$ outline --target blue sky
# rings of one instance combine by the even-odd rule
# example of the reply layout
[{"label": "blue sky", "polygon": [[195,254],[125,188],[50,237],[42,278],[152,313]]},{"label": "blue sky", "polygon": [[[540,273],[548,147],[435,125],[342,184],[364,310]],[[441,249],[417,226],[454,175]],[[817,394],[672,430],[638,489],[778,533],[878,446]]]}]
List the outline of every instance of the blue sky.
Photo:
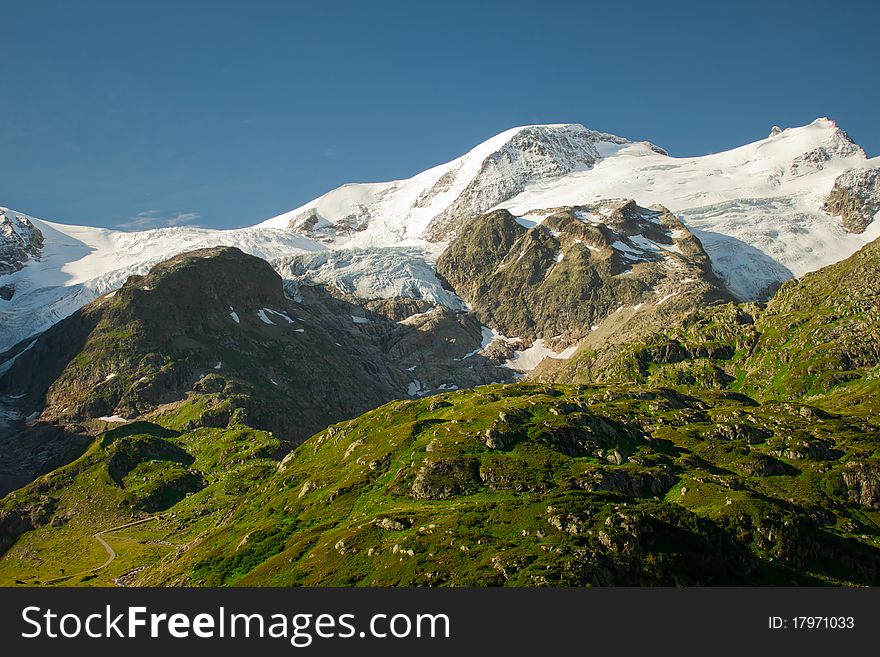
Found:
[{"label": "blue sky", "polygon": [[218,227],[246,226],[297,206],[344,182],[399,179],[455,157],[494,134],[521,124],[576,122],[634,139],[650,139],[678,156],[716,152],[767,136],[772,125],[800,125],[830,115],[873,156],[880,152],[876,40],[880,2],[799,2],[515,2],[292,2],[250,1],[53,2],[0,0],[4,42],[0,57],[0,204],[43,218],[88,225],[142,227],[189,223]]}]

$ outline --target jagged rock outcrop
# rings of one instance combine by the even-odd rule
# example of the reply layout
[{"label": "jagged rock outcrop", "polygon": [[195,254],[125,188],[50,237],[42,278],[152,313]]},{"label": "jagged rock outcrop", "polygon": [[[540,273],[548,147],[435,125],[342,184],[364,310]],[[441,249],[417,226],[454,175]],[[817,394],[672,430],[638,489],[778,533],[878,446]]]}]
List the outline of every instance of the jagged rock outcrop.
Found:
[{"label": "jagged rock outcrop", "polygon": [[848,133],[840,128],[832,120],[826,119],[824,120],[831,129],[830,133],[824,144],[815,148],[796,157],[792,162],[790,169],[791,175],[799,175],[812,170],[820,171],[835,158],[846,158],[858,155],[863,158],[867,157],[863,149],[854,142]]},{"label": "jagged rock outcrop", "polygon": [[20,535],[44,525],[50,520],[55,509],[57,499],[44,495],[37,495],[29,504],[17,506],[12,508],[0,509],[0,556],[17,540]]},{"label": "jagged rock outcrop", "polygon": [[880,510],[880,463],[875,462],[869,463],[862,463],[854,462],[848,464],[841,474],[849,492],[850,499],[855,502],[871,509]]},{"label": "jagged rock outcrop", "polygon": [[[477,353],[482,340],[481,326],[475,316],[407,297],[362,303],[352,295],[320,286],[297,286],[298,302],[287,299],[282,279],[267,262],[228,246],[189,252],[158,264],[146,276],[132,276],[121,289],[108,293],[8,355],[0,376],[0,390],[6,393],[16,415],[0,459],[0,486],[20,484],[49,466],[57,467],[59,457],[79,454],[64,441],[81,448],[81,437],[112,424],[165,413],[184,405],[192,409],[184,428],[221,427],[244,422],[295,443],[335,421],[354,416],[391,399],[509,380],[513,374]],[[18,447],[36,443],[46,446],[23,458]],[[41,454],[45,463],[31,461]]]},{"label": "jagged rock outcrop", "polygon": [[[574,171],[593,167],[601,157],[598,142],[618,145],[628,143],[626,139],[572,125],[562,129],[550,126],[532,126],[520,130],[498,150],[487,157],[482,163],[479,171],[469,184],[448,207],[431,221],[421,236],[430,241],[441,241],[454,235],[460,222],[482,213],[521,192],[529,182],[557,177]],[[427,197],[441,194],[448,184],[442,178],[432,190],[426,192]],[[663,150],[651,145],[657,152],[666,154]],[[419,202],[424,203],[426,198],[420,197]]]},{"label": "jagged rock outcrop", "polygon": [[850,169],[838,176],[832,189],[825,202],[825,210],[831,215],[840,217],[842,225],[851,233],[863,233],[874,220],[877,213],[880,209],[880,168],[870,169]]},{"label": "jagged rock outcrop", "polygon": [[[44,242],[44,238],[41,232],[28,218],[0,207],[0,275],[10,274],[21,269],[29,259],[39,257]],[[14,293],[14,286],[7,285],[0,287],[0,298],[7,300],[11,299]]]},{"label": "jagged rock outcrop", "polygon": [[288,228],[317,240],[331,242],[337,239],[349,237],[358,232],[365,230],[373,217],[370,209],[362,204],[357,204],[350,213],[338,219],[331,223],[320,216],[316,208],[311,208],[292,218],[288,224]]},{"label": "jagged rock outcrop", "polygon": [[880,289],[867,283],[880,277],[880,241],[875,240],[847,259],[784,285],[766,306],[755,304],[724,304],[695,310],[670,320],[669,324],[645,324],[628,331],[600,332],[589,336],[571,358],[535,373],[540,380],[585,382],[613,382],[646,381],[666,385],[684,385],[735,390],[760,397],[789,400],[808,395],[826,395],[849,383],[854,399],[872,413],[876,405],[871,396],[878,386],[875,370],[880,364]]},{"label": "jagged rock outcrop", "polygon": [[470,221],[469,230],[456,238],[437,261],[437,272],[473,309],[482,322],[507,336],[522,338],[527,345],[539,337],[560,350],[583,339],[608,317],[624,310],[648,315],[674,313],[732,298],[712,271],[708,258],[699,241],[674,214],[661,207],[644,208],[631,201],[616,201],[584,206],[537,210],[518,218],[503,208]]}]

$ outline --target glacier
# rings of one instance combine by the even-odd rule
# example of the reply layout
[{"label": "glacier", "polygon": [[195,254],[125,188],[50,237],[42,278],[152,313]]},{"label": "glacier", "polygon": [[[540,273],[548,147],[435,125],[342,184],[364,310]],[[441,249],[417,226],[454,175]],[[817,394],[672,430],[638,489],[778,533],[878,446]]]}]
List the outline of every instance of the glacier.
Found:
[{"label": "glacier", "polygon": [[0,275],[0,328],[0,353],[42,331],[103,294],[120,287],[131,274],[145,274],[152,265],[184,251],[225,244],[268,260],[287,282],[286,289],[295,296],[299,285],[321,284],[365,300],[403,296],[466,311],[466,305],[437,278],[432,264],[472,216],[502,207],[535,224],[554,207],[582,205],[610,199],[633,199],[642,207],[660,203],[674,212],[701,239],[716,272],[734,294],[743,299],[764,299],[778,284],[843,259],[880,235],[880,222],[873,219],[862,233],[853,233],[823,208],[837,178],[848,172],[880,168],[880,158],[869,158],[833,121],[823,118],[801,127],[773,130],[768,138],[718,154],[679,158],[648,142],[634,141],[574,124],[524,126],[500,133],[453,161],[433,167],[406,180],[344,185],[304,205],[250,227],[231,230],[179,227],[130,232],[50,222],[0,207],[19,226],[29,221],[44,236],[40,250],[27,253],[16,271]]}]

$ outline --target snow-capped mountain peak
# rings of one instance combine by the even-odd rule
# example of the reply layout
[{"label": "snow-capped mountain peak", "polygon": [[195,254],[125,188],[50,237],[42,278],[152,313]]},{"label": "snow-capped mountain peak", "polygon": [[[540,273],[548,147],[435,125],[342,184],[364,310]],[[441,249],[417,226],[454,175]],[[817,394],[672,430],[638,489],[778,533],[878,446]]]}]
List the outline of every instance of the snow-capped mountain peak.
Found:
[{"label": "snow-capped mountain peak", "polygon": [[[538,208],[578,205],[610,198],[631,198],[643,206],[660,204],[679,214],[701,240],[713,261],[713,267],[735,294],[748,299],[764,297],[782,281],[843,259],[880,234],[880,222],[860,220],[855,222],[829,215],[825,205],[839,177],[847,171],[878,170],[880,158],[870,159],[834,121],[822,117],[803,127],[772,130],[768,138],[730,150],[705,156],[678,158],[654,151],[641,144],[627,144],[608,154],[589,171],[579,171],[530,185],[522,193],[496,206],[521,215]],[[856,179],[860,215],[870,212],[872,198],[880,198],[860,177],[850,174],[842,180]],[[866,228],[863,234],[856,234],[847,228],[850,224]]]},{"label": "snow-capped mountain peak", "polygon": [[340,187],[299,208],[265,221],[261,226],[287,228],[336,245],[359,246],[384,246],[426,241],[441,242],[452,236],[458,220],[481,213],[521,192],[530,184],[591,168],[608,152],[629,141],[614,135],[590,130],[579,124],[554,124],[518,127],[501,133],[480,144],[461,157],[423,172],[409,179],[383,183],[351,184]]},{"label": "snow-capped mountain peak", "polygon": [[28,217],[0,207],[0,275],[9,274],[21,269],[27,260],[37,256],[42,248],[43,237],[39,230],[35,227]]},{"label": "snow-capped mountain peak", "polygon": [[733,293],[747,299],[765,298],[781,282],[843,259],[880,235],[880,158],[870,159],[834,121],[822,117],[803,127],[772,129],[769,137],[728,151],[697,157],[672,157],[658,147],[571,124],[522,126],[500,133],[457,158],[404,180],[344,185],[300,207],[252,227],[226,231],[182,226],[134,233],[46,222],[3,209],[0,221],[0,251],[5,248],[11,266],[0,272],[0,351],[44,329],[104,293],[120,286],[132,274],[143,274],[151,265],[184,251],[227,244],[266,259],[295,286],[318,282],[368,300],[402,295],[459,309],[461,305],[434,274],[433,264],[452,238],[478,215],[501,208],[520,218],[551,208],[586,206],[613,199],[632,199],[643,208],[659,204],[674,212],[700,240],[716,273]]}]

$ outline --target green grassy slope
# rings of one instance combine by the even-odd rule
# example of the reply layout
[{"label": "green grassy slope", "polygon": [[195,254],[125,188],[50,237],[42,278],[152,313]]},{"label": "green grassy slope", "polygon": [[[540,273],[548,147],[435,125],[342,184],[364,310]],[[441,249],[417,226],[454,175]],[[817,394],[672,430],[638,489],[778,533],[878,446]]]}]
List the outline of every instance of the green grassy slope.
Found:
[{"label": "green grassy slope", "polygon": [[153,521],[104,535],[119,556],[107,569],[54,582],[63,585],[112,585],[113,580],[181,548],[199,533],[215,527],[255,482],[275,472],[276,463],[271,457],[277,454],[281,443],[269,433],[244,426],[201,428],[184,434],[147,422],[138,422],[101,434],[81,458],[43,477],[28,486],[7,496],[0,504],[0,526],[9,531],[13,514],[24,515],[36,529],[24,532],[0,560],[0,584],[41,584],[94,568],[105,561],[107,554],[92,535],[130,522],[155,517]]},{"label": "green grassy slope", "polygon": [[[241,427],[176,434],[151,425],[106,433],[80,460],[11,495],[4,504],[36,507],[45,496],[54,500],[53,521],[25,534],[0,561],[0,583],[35,583],[102,563],[105,557],[92,533],[159,512],[159,520],[106,537],[121,555],[109,568],[71,583],[106,584],[128,571],[139,585],[516,585],[877,583],[880,576],[880,514],[859,498],[859,482],[847,477],[856,463],[876,468],[877,435],[864,419],[826,413],[804,404],[759,404],[739,395],[708,391],[687,395],[665,387],[495,385],[416,401],[392,403],[316,435],[279,463],[270,458],[278,443],[268,434]],[[185,468],[198,478],[182,497],[174,476]]]},{"label": "green grassy slope", "polygon": [[[159,408],[150,420],[103,433],[80,459],[3,498],[0,511],[0,584],[111,584],[114,580],[143,585],[559,585],[880,584],[880,413],[878,407],[878,271],[880,244],[875,243],[843,262],[783,287],[767,306],[725,304],[692,313],[677,324],[627,343],[583,350],[560,369],[542,374],[574,383],[529,382],[456,391],[412,401],[395,401],[319,432],[279,461],[282,443],[271,434],[248,427],[246,415],[232,413],[220,428],[194,419],[216,408],[206,390],[183,403]],[[107,568],[89,573],[107,558],[93,534],[149,517],[150,521],[103,535],[120,555]]]},{"label": "green grassy slope", "polygon": [[880,242],[874,241],[848,259],[784,285],[765,307],[754,304],[726,304],[694,311],[673,324],[625,342],[586,346],[568,361],[541,374],[542,379],[571,382],[635,382],[737,390],[763,400],[806,399],[832,409],[877,416],[880,407],[880,325]]}]

